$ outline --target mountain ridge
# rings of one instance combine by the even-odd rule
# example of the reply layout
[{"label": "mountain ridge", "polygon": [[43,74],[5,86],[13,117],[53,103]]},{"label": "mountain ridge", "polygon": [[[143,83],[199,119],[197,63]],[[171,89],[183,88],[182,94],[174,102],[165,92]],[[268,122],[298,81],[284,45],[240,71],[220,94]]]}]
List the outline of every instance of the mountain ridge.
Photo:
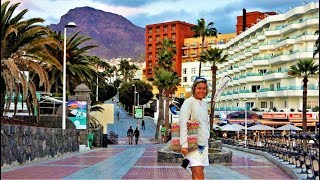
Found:
[{"label": "mountain ridge", "polygon": [[134,61],[144,61],[141,57],[145,50],[145,29],[135,25],[127,19],[120,15],[111,12],[107,12],[90,7],[87,6],[83,7],[78,7],[70,10],[65,14],[61,18],[59,24],[51,24],[47,27],[55,31],[62,31],[63,33],[64,26],[70,22],[74,22],[77,26],[76,28],[67,28],[67,35],[71,35],[69,34],[80,31],[81,36],[82,35],[93,39],[85,43],[85,45],[90,45],[94,44],[99,46],[98,48],[94,48],[89,50],[89,54],[105,59],[118,58],[130,58]]}]

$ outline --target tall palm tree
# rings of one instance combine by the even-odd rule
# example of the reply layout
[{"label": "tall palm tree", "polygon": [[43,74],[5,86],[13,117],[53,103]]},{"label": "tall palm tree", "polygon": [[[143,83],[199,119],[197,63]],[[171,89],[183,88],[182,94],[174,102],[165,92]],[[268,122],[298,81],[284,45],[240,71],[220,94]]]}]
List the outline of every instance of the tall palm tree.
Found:
[{"label": "tall palm tree", "polygon": [[168,78],[168,82],[169,81],[165,89],[165,98],[166,102],[165,115],[165,125],[168,132],[169,129],[169,110],[170,112],[169,106],[169,102],[172,98],[172,96],[175,92],[180,84],[180,80],[179,76],[176,72],[172,72],[171,70],[170,75]]},{"label": "tall palm tree", "polygon": [[[12,4],[9,7],[10,1],[5,1],[1,6],[1,83],[5,85],[5,88],[1,88],[1,116],[4,111],[5,96],[9,97],[8,98],[6,106],[8,109],[14,94],[15,96],[15,106],[16,108],[18,95],[21,94],[23,98],[27,103],[29,111],[32,106],[37,106],[38,103],[36,97],[36,86],[31,78],[27,78],[23,71],[27,71],[32,72],[38,76],[40,86],[43,85],[45,90],[47,90],[49,85],[47,74],[43,67],[49,65],[58,68],[62,67],[60,63],[56,60],[49,57],[45,59],[41,58],[48,55],[45,45],[49,46],[58,45],[58,42],[49,36],[48,35],[50,30],[40,24],[44,22],[44,19],[38,18],[23,19],[23,17],[28,11],[27,9],[23,10],[14,16],[16,9],[20,3]],[[31,98],[31,102],[27,101]]]},{"label": "tall palm tree", "polygon": [[[176,49],[175,44],[171,39],[165,38],[163,40],[158,42],[157,45],[157,63],[155,69],[155,76],[154,85],[158,87],[159,93],[159,113],[157,125],[157,130],[155,136],[156,139],[158,139],[158,131],[160,127],[160,123],[162,124],[164,121],[167,130],[168,132],[169,126],[169,116],[164,117],[164,113],[163,104],[165,99],[167,104],[168,102],[169,104],[169,99],[168,97],[171,92],[169,91],[174,89],[176,84],[177,80],[179,84],[179,79],[176,73],[174,73],[173,68],[173,58],[176,53]],[[166,113],[167,111],[166,115],[168,115],[169,110],[167,107],[165,111]]]},{"label": "tall palm tree", "polygon": [[[76,32],[78,33],[74,33],[67,37],[66,44],[66,56],[67,62],[66,66],[67,72],[67,90],[70,94],[70,90],[74,89],[78,84],[84,83],[91,87],[91,83],[95,83],[91,79],[95,76],[96,72],[95,64],[87,54],[89,49],[94,48],[98,46],[92,45],[84,45],[84,43],[92,39],[78,34],[81,32]],[[52,47],[48,47],[48,52],[49,50],[51,56],[58,60],[63,65],[63,49],[63,45],[64,41],[61,32],[52,32],[51,35],[53,37],[59,42],[60,42],[60,46]],[[58,93],[59,91],[58,87],[61,87],[63,79],[61,70],[54,67],[49,67],[48,72],[49,76],[51,80],[51,85],[55,88],[55,92]]]},{"label": "tall palm tree", "polygon": [[[217,37],[217,30],[214,26],[214,22],[209,22],[207,25],[206,23],[204,19],[205,18],[201,18],[197,20],[197,25],[193,26],[191,29],[194,33],[194,37],[201,37],[202,46],[201,49],[201,55],[203,52],[204,48],[205,38],[208,36],[212,36]],[[201,58],[198,60],[200,61],[199,68],[199,77],[201,77]]]},{"label": "tall palm tree", "polygon": [[134,64],[130,64],[130,62],[126,59],[121,59],[119,67],[119,72],[120,70],[122,77],[123,75],[123,81],[127,82],[132,80],[134,78],[134,74],[139,68]]},{"label": "tall palm tree", "polygon": [[96,101],[99,101],[99,94],[98,96],[99,88],[99,80],[100,78],[100,83],[106,83],[105,79],[105,75],[107,75],[103,72],[99,72],[99,70],[105,70],[111,68],[111,66],[106,61],[102,61],[99,57],[95,56],[90,56],[88,57],[90,64],[91,62],[96,71],[96,82],[95,86],[96,92]]},{"label": "tall palm tree", "polygon": [[[307,131],[307,120],[306,116],[307,100],[307,88],[308,78],[313,77],[319,74],[319,64],[317,64],[312,60],[314,59],[309,59],[301,60],[301,59],[294,65],[290,66],[290,68],[288,72],[288,75],[302,78],[303,84],[303,98],[302,117],[303,133],[306,133]],[[304,150],[306,150],[306,139],[304,143]]]},{"label": "tall palm tree", "polygon": [[205,62],[209,62],[213,65],[211,66],[212,76],[212,87],[211,104],[210,125],[210,129],[212,132],[213,128],[214,110],[215,104],[214,100],[215,101],[214,97],[216,93],[216,81],[217,65],[222,63],[227,62],[227,55],[223,55],[223,50],[221,49],[213,48],[215,49],[209,48],[201,55],[200,59],[202,60],[199,60]]},{"label": "tall palm tree", "polygon": [[314,58],[315,56],[315,55],[319,53],[319,31],[318,29],[315,33],[315,35],[318,35],[318,37],[315,43],[315,49],[313,55]]},{"label": "tall palm tree", "polygon": [[[157,130],[155,135],[155,139],[158,139],[158,131],[160,127],[160,124],[165,124],[167,131],[169,127],[169,116],[167,116],[169,112],[169,99],[168,97],[171,92],[174,92],[174,90],[178,84],[179,84],[180,80],[176,73],[167,70],[161,67],[156,69],[155,70],[155,79],[153,84],[158,87],[159,93],[159,112],[157,124]],[[163,104],[164,100],[166,100],[166,112],[165,110],[166,117],[164,117],[164,113]]]}]

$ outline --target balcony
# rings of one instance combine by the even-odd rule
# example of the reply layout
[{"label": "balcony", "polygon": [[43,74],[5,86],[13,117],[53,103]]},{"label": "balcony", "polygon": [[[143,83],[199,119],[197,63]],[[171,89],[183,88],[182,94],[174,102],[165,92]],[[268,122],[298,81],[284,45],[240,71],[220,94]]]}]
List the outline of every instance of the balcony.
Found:
[{"label": "balcony", "polygon": [[245,42],[244,43],[245,48],[246,47],[250,47],[251,45],[250,41],[249,40]]},{"label": "balcony", "polygon": [[[297,97],[301,97],[302,95],[302,86],[283,86],[285,87],[281,87],[278,89],[274,89],[266,88],[260,89],[257,95],[258,98],[267,97],[290,97],[294,96]],[[319,89],[313,86],[309,86],[311,87],[308,87],[308,96],[312,97],[316,97],[319,96]]]},{"label": "balcony", "polygon": [[274,50],[275,48],[274,43],[270,44],[262,44],[259,46],[259,50]]},{"label": "balcony", "polygon": [[261,73],[247,73],[246,76],[246,80],[247,82],[251,82],[262,81],[263,80],[262,75],[259,74]]},{"label": "balcony", "polygon": [[239,56],[240,61],[242,58],[242,60],[247,58],[245,57],[244,53],[241,54]]},{"label": "balcony", "polygon": [[269,71],[263,76],[263,80],[267,80],[280,79],[287,78],[288,76],[287,72],[285,71],[281,72]]},{"label": "balcony", "polygon": [[189,46],[187,45],[183,45],[182,49],[189,49]]},{"label": "balcony", "polygon": [[239,46],[238,48],[237,46],[234,50],[235,54],[237,52],[240,52]]},{"label": "balcony", "polygon": [[190,48],[198,48],[198,46],[195,42],[194,44],[192,44],[191,43]]},{"label": "balcony", "polygon": [[260,52],[261,51],[257,48],[252,48],[251,52],[252,54],[256,54]]},{"label": "balcony", "polygon": [[280,30],[266,30],[264,34],[266,37],[271,36],[276,36],[280,35]]},{"label": "balcony", "polygon": [[253,68],[252,60],[248,61],[246,61],[245,66],[245,68],[249,69],[247,68]]},{"label": "balcony", "polygon": [[239,46],[239,50],[242,50],[246,48],[243,44],[240,44]]},{"label": "balcony", "polygon": [[197,53],[192,53],[191,52],[190,57],[196,57],[197,55]]},{"label": "balcony", "polygon": [[266,39],[266,36],[263,34],[259,34],[261,35],[257,35],[257,40],[262,40]]},{"label": "balcony", "polygon": [[269,65],[269,60],[266,58],[260,57],[262,58],[253,58],[252,65],[256,67],[257,66],[262,66]]},{"label": "balcony", "polygon": [[256,38],[252,38],[250,41],[251,44],[255,44],[259,42],[258,41]]},{"label": "balcony", "polygon": [[186,58],[189,57],[188,54],[184,54],[183,53],[182,58]]},{"label": "balcony", "polygon": [[245,52],[244,56],[245,54],[245,57],[251,57],[253,54],[250,52]]}]

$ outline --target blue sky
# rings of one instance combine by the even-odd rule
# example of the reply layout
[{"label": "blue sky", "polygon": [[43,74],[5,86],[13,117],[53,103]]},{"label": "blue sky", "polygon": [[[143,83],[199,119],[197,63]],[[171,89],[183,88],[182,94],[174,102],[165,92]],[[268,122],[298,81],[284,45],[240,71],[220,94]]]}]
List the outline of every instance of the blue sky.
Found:
[{"label": "blue sky", "polygon": [[235,32],[236,16],[242,15],[242,9],[245,8],[247,12],[254,11],[266,12],[271,11],[279,11],[284,13],[295,7],[304,5],[305,3],[314,2],[316,0],[11,0],[11,2],[21,2],[19,9],[28,9],[29,11],[24,18],[36,17],[40,17],[44,19],[46,25],[59,23],[61,16],[67,13],[71,8],[88,6],[97,9],[118,14],[123,16],[137,26],[144,27],[149,24],[178,20],[194,24],[196,24],[197,20],[203,17],[208,22],[214,22],[214,26],[222,33],[230,33]]}]

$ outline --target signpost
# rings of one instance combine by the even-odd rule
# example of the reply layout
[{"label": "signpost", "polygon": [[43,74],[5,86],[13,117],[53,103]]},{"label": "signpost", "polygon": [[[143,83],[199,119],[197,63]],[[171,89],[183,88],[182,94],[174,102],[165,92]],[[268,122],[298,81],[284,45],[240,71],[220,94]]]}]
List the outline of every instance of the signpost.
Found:
[{"label": "signpost", "polygon": [[144,117],[144,107],[142,106],[134,106],[134,111],[133,113],[134,119],[137,119],[137,125],[138,129],[140,129],[139,126],[139,119],[143,119]]}]

